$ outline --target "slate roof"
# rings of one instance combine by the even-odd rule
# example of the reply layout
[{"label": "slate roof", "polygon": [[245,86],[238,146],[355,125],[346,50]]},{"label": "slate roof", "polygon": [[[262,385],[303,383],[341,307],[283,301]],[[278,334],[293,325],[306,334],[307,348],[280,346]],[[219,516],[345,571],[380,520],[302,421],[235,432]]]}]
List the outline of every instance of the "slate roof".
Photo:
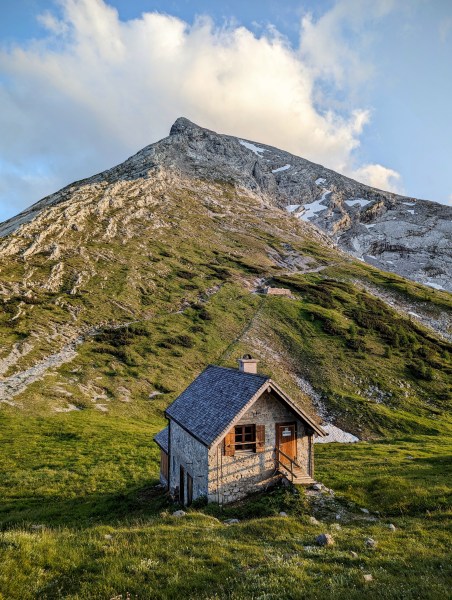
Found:
[{"label": "slate roof", "polygon": [[169,431],[168,427],[165,427],[164,429],[157,433],[155,437],[154,436],[154,440],[168,455],[169,443],[168,439],[169,437]]},{"label": "slate roof", "polygon": [[270,381],[269,376],[245,373],[234,369],[210,365],[198,376],[166,410],[166,414],[169,418],[173,419],[201,442],[208,446],[221,434],[266,382]]}]

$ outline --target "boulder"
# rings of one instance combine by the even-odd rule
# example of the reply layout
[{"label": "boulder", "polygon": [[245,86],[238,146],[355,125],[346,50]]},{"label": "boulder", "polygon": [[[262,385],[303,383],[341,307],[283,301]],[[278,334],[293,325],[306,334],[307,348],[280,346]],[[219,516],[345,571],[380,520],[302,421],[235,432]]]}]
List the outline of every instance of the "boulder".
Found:
[{"label": "boulder", "polygon": [[390,523],[389,525],[388,523],[388,529],[393,532],[396,531],[396,528],[394,524]]},{"label": "boulder", "polygon": [[370,574],[363,574],[364,581],[367,582],[372,582],[373,580],[373,576]]},{"label": "boulder", "polygon": [[282,510],[279,514],[280,517],[288,517],[287,513],[283,511]]},{"label": "boulder", "polygon": [[178,517],[182,517],[186,515],[186,512],[182,510],[177,510],[171,514],[173,515],[171,516]]},{"label": "boulder", "polygon": [[376,548],[378,544],[378,542],[372,538],[367,538],[365,542],[365,545],[369,548]]},{"label": "boulder", "polygon": [[322,546],[329,546],[334,545],[334,540],[332,536],[330,534],[326,533],[321,533],[315,540],[317,545]]},{"label": "boulder", "polygon": [[314,516],[310,516],[309,519],[308,518],[310,524],[318,526],[319,525],[321,525],[320,521],[317,520]]}]

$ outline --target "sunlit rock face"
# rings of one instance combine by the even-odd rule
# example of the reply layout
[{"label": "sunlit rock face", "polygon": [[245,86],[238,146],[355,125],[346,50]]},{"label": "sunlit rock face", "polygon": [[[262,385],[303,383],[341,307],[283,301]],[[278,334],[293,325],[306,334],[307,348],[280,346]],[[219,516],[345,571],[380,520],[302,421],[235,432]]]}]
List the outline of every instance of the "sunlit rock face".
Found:
[{"label": "sunlit rock face", "polygon": [[154,180],[164,171],[199,179],[227,182],[257,194],[268,207],[286,209],[293,217],[311,224],[328,234],[341,249],[383,270],[391,271],[436,288],[452,291],[452,208],[438,203],[406,197],[367,186],[314,163],[267,145],[217,133],[200,127],[184,118],[179,118],[172,127],[168,137],[143,149],[120,165],[93,177],[71,185],[39,202],[16,217],[0,225],[0,235],[4,236],[30,221],[44,209],[68,200],[76,193],[80,195],[87,185],[92,193],[93,185],[103,189],[106,184],[122,186],[124,182]]}]

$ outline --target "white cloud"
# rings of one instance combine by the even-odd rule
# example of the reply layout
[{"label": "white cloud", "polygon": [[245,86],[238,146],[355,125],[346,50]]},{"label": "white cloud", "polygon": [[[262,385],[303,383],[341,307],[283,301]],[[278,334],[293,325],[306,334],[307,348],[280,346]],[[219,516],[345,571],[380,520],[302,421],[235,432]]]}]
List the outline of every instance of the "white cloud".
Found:
[{"label": "white cloud", "polygon": [[371,165],[366,165],[348,173],[352,177],[366,184],[379,189],[396,192],[400,192],[400,174],[396,171],[378,164],[373,164]]},{"label": "white cloud", "polygon": [[303,17],[300,41],[300,53],[304,60],[313,70],[317,76],[333,81],[335,86],[348,87],[362,83],[371,77],[373,70],[373,65],[363,59],[363,50],[370,44],[371,38],[369,30],[365,25],[388,15],[394,9],[394,0],[342,0],[336,2],[331,9],[314,22],[312,15],[308,14]]},{"label": "white cloud", "polygon": [[[146,145],[166,135],[177,116],[185,116],[205,127],[278,146],[337,170],[376,181],[394,181],[399,175],[378,165],[367,165],[357,169],[353,158],[370,113],[358,107],[346,113],[331,108],[320,110],[315,101],[319,71],[315,56],[324,61],[325,54],[319,40],[334,29],[332,23],[304,21],[303,32],[307,40],[302,52],[292,49],[284,38],[273,28],[259,38],[245,28],[234,24],[217,29],[209,19],[201,18],[191,25],[171,16],[148,12],[137,19],[121,22],[116,11],[102,0],[59,0],[63,10],[59,18],[49,12],[40,18],[48,33],[47,39],[0,52],[0,127],[3,133],[0,142],[0,159],[7,174],[4,181],[12,181],[9,195],[0,189],[0,209],[8,201],[17,209],[71,181],[109,167]],[[44,174],[34,187],[24,184],[24,173],[38,163]],[[331,51],[341,53],[358,69],[352,53],[337,37]],[[343,76],[337,64],[328,63],[327,70],[339,84]],[[350,8],[352,2],[345,0],[338,4]]]}]

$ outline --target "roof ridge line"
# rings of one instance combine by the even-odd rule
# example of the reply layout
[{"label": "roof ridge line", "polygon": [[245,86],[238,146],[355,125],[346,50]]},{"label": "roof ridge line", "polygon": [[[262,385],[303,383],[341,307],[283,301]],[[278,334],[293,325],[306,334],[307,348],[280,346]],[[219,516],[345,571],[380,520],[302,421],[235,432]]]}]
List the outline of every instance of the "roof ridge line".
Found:
[{"label": "roof ridge line", "polygon": [[206,368],[206,369],[210,367],[219,368],[239,373],[245,375],[255,376],[268,379],[271,379],[271,376],[266,374],[254,373],[249,373],[241,371],[239,369],[232,367],[228,367],[209,363]]}]

